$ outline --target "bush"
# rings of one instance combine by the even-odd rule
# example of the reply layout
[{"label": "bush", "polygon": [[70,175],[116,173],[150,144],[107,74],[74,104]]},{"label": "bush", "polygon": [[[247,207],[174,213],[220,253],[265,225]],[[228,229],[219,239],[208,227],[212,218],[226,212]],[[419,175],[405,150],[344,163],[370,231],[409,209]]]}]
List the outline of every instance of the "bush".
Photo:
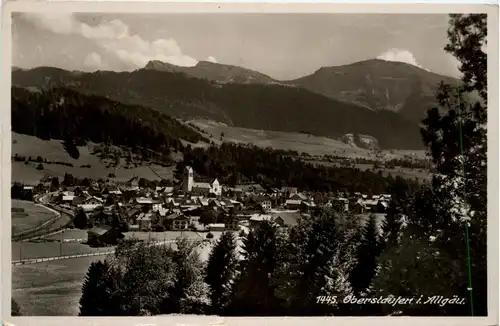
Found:
[{"label": "bush", "polygon": [[109,173],[108,176],[108,178],[116,178],[116,175],[113,173]]},{"label": "bush", "polygon": [[206,237],[207,239],[211,239],[215,237],[214,236],[211,232],[209,232]]},{"label": "bush", "polygon": [[39,163],[36,169],[39,170],[43,170],[44,168],[43,164],[41,163]]}]

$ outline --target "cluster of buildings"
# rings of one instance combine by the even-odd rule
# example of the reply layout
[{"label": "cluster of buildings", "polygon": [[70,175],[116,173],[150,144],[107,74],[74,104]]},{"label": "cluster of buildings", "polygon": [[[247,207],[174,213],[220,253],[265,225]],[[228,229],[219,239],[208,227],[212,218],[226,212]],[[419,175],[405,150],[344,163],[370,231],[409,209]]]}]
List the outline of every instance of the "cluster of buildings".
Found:
[{"label": "cluster of buildings", "polygon": [[[180,231],[184,230],[211,231],[238,230],[257,225],[263,221],[272,221],[284,227],[296,225],[301,215],[313,213],[319,207],[311,196],[291,187],[285,187],[281,189],[264,189],[260,184],[248,184],[229,187],[221,185],[217,179],[202,182],[196,181],[191,167],[186,167],[184,173],[182,182],[177,186],[158,186],[154,188],[139,188],[139,179],[135,177],[120,186],[93,182],[88,186],[64,187],[52,196],[52,202],[60,207],[73,210],[78,214],[83,214],[93,227],[89,233],[89,239],[96,237],[103,237],[111,232],[110,225],[119,221],[127,231],[163,231],[167,230]],[[371,212],[383,213],[390,200],[390,195],[368,196],[357,193],[346,197],[337,196],[330,199],[326,205],[337,210],[359,214]]]}]

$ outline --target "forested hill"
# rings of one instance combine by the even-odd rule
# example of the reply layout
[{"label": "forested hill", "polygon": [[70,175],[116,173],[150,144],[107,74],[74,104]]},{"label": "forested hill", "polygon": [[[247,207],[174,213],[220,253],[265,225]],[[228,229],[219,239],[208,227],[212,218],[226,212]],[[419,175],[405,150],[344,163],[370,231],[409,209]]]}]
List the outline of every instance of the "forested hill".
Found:
[{"label": "forested hill", "polygon": [[185,166],[190,166],[200,175],[205,177],[218,178],[223,184],[234,185],[247,182],[257,182],[265,187],[278,188],[285,186],[293,186],[304,190],[326,192],[334,191],[351,192],[357,191],[369,194],[391,193],[395,187],[418,187],[418,180],[405,180],[400,177],[384,176],[380,173],[368,170],[364,171],[358,169],[339,167],[316,166],[294,158],[292,152],[271,150],[249,145],[245,146],[229,143],[225,143],[220,146],[213,146],[206,148],[185,148],[183,161],[178,163],[177,167],[176,176],[179,179]]},{"label": "forested hill", "polygon": [[224,122],[230,125],[248,128],[294,132],[301,131],[337,139],[347,133],[368,135],[376,137],[381,148],[419,149],[423,148],[418,126],[415,122],[408,121],[396,113],[388,111],[375,111],[352,104],[339,101],[301,88],[279,85],[239,84],[220,84],[216,82],[191,77],[184,74],[143,69],[132,72],[119,72],[99,71],[92,73],[74,73],[55,68],[42,67],[29,70],[12,71],[12,82],[15,86],[46,88],[63,86],[85,94],[100,95],[123,103],[146,106],[175,117],[188,118],[206,118]]},{"label": "forested hill", "polygon": [[69,89],[61,88],[48,89],[41,91],[32,91],[23,88],[13,87],[11,91],[12,95],[12,131],[23,134],[31,135],[45,140],[58,139],[82,144],[86,141],[92,141],[96,143],[110,143],[137,149],[141,148],[165,154],[170,153],[171,149],[177,150],[182,148],[181,139],[194,143],[205,140],[199,133],[168,116],[152,109],[139,106],[127,105],[97,96],[88,96]]}]

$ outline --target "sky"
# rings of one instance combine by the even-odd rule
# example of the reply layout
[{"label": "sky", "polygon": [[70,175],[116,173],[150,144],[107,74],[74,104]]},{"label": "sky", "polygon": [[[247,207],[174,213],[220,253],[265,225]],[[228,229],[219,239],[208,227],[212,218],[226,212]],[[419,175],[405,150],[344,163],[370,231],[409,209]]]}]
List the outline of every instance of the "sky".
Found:
[{"label": "sky", "polygon": [[12,17],[12,65],[22,68],[31,68],[39,66],[52,66],[70,70],[89,71],[103,70],[130,71],[144,67],[149,60],[158,60],[181,66],[193,66],[199,61],[208,61],[239,66],[258,71],[280,80],[290,80],[310,74],[323,66],[338,66],[373,58],[410,63],[432,72],[459,78],[458,61],[443,50],[447,42],[448,15],[439,14],[209,14],[123,14],[15,13]]}]

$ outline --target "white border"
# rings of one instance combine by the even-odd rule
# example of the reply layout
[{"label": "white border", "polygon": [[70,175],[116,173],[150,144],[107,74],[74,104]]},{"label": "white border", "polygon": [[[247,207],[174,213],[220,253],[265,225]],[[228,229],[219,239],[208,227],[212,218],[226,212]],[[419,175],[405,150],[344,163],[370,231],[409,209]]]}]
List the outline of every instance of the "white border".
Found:
[{"label": "white border", "polygon": [[[483,4],[381,4],[366,3],[362,4],[316,3],[200,3],[130,2],[122,3],[115,1],[108,2],[74,1],[64,2],[55,2],[9,1],[3,5],[1,86],[3,103],[2,117],[0,121],[1,149],[1,161],[2,171],[0,179],[1,212],[3,233],[2,240],[2,300],[3,324],[26,325],[62,325],[70,323],[74,325],[191,325],[303,325],[310,322],[319,325],[343,324],[350,325],[392,325],[397,323],[435,325],[498,325],[498,219],[499,215],[498,169],[499,165],[498,154],[498,81],[498,6]],[[10,317],[11,265],[10,173],[11,155],[10,100],[11,70],[11,12],[64,12],[167,13],[195,13],[199,14],[230,13],[457,13],[488,13],[488,85],[489,90],[488,133],[488,262],[488,305],[489,317],[360,317],[311,317],[289,318],[282,317],[262,318],[235,318],[183,316],[85,318],[81,317]]]}]

